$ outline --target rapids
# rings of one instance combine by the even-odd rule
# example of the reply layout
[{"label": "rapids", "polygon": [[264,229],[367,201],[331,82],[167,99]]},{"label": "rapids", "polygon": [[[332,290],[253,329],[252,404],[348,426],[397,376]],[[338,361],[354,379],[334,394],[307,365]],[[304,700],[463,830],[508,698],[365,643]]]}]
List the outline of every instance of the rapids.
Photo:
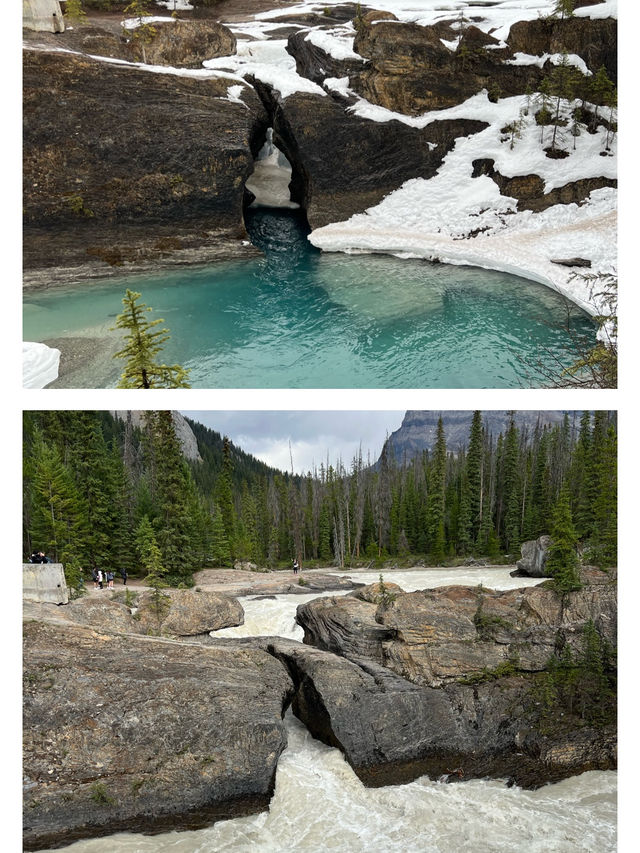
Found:
[{"label": "rapids", "polygon": [[[147,836],[129,833],[77,842],[65,848],[72,853],[287,853],[291,851],[353,853],[449,853],[453,850],[465,853],[613,853],[616,849],[616,807],[617,773],[610,771],[593,771],[532,791],[507,786],[499,780],[476,780],[455,784],[442,784],[424,777],[407,784],[370,789],[362,784],[339,751],[314,739],[289,710],[285,716],[289,744],[279,760],[274,794],[268,812],[219,822],[206,829]],[[278,595],[273,599],[241,598],[245,613],[245,625],[215,632],[215,636],[245,636],[275,634],[301,640],[302,631],[295,623],[295,608],[318,595]],[[384,580],[396,582],[407,591],[455,583],[504,589],[537,584],[538,579],[510,578],[509,567],[467,567],[460,569],[432,569],[385,572]],[[380,574],[353,572],[354,581],[377,582]],[[343,595],[343,590],[322,595]]]}]

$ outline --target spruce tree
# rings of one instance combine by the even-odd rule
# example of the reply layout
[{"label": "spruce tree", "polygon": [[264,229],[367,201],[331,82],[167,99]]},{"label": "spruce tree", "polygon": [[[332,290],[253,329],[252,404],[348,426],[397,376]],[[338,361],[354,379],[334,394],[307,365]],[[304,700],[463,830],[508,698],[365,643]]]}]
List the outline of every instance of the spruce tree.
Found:
[{"label": "spruce tree", "polygon": [[150,43],[155,38],[157,31],[147,19],[151,16],[148,6],[147,0],[133,0],[124,8],[124,15],[136,19],[136,26],[133,30],[125,29],[125,35],[129,36],[140,45],[141,49],[143,63],[146,63],[146,45]]},{"label": "spruce tree", "polygon": [[445,486],[446,464],[446,445],[442,417],[439,417],[434,451],[428,474],[429,490],[427,498],[427,531],[429,538],[429,551],[431,559],[434,564],[442,563],[446,555],[445,522]]},{"label": "spruce tree", "polygon": [[66,22],[77,24],[82,24],[86,23],[87,16],[83,9],[81,0],[66,0],[64,12],[64,18]]},{"label": "spruce tree", "polygon": [[226,532],[222,513],[219,506],[214,503],[212,513],[211,554],[211,559],[214,566],[230,566],[232,563],[232,556],[230,547]]},{"label": "spruce tree", "polygon": [[187,378],[189,371],[178,365],[168,365],[157,362],[156,358],[170,337],[168,329],[154,328],[165,322],[161,318],[151,321],[144,316],[153,309],[138,301],[142,295],[127,289],[123,302],[124,310],[117,318],[115,328],[126,329],[125,344],[123,349],[114,354],[114,358],[126,359],[125,367],[117,387],[142,389],[157,388],[190,388]]},{"label": "spruce tree", "polygon": [[547,573],[553,578],[555,589],[561,593],[567,593],[581,588],[579,577],[579,570],[577,550],[578,539],[573,525],[568,490],[563,488],[554,506],[551,534],[551,540],[546,566]]},{"label": "spruce tree", "polygon": [[597,465],[597,491],[593,509],[594,520],[592,542],[593,547],[592,552],[596,563],[604,568],[616,565],[617,561],[617,436],[614,426],[610,425],[603,441],[601,457]]},{"label": "spruce tree", "polygon": [[81,559],[87,559],[86,538],[87,534],[86,511],[70,473],[61,460],[58,449],[45,443],[37,432],[32,449],[32,478],[29,537],[33,547],[41,549],[55,562],[59,562],[64,552],[68,559],[72,555]]},{"label": "spruce tree", "polygon": [[196,533],[191,514],[191,508],[194,495],[192,479],[175,432],[171,411],[148,413],[148,420],[156,467],[156,492],[155,496],[156,516],[153,522],[164,565],[170,575],[178,581],[189,582],[195,567],[195,558],[194,540]]}]

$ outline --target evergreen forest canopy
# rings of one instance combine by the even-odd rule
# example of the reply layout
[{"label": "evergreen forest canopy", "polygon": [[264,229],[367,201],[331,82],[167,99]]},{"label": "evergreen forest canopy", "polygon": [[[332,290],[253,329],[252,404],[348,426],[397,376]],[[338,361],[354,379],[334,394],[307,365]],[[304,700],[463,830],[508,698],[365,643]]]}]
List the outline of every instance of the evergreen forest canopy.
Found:
[{"label": "evergreen forest canopy", "polygon": [[74,587],[93,566],[143,576],[161,576],[168,585],[191,586],[193,573],[207,566],[231,566],[238,560],[272,568],[291,564],[292,559],[342,567],[418,558],[431,565],[453,564],[469,556],[485,556],[495,562],[518,559],[520,543],[550,532],[560,543],[554,560],[576,562],[578,543],[586,561],[606,568],[616,563],[617,491],[617,430],[613,413],[584,411],[578,423],[566,415],[561,424],[517,427],[513,415],[505,432],[496,436],[484,429],[481,411],[474,414],[466,449],[448,453],[441,420],[434,449],[399,464],[385,447],[375,467],[365,463],[361,452],[350,462],[324,465],[302,477],[276,471],[235,447],[226,437],[193,422],[202,461],[188,463],[183,456],[170,411],[146,412],[143,427],[94,411],[26,412],[24,416],[24,555],[42,548],[53,561],[64,562],[68,581]]}]

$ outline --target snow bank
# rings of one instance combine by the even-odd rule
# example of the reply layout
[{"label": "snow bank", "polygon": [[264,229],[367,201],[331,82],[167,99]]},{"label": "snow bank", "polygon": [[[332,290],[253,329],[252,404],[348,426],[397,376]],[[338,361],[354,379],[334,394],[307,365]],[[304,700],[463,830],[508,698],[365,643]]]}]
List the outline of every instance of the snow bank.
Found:
[{"label": "snow bank", "polygon": [[328,54],[337,60],[343,60],[352,59],[364,61],[366,60],[353,50],[354,36],[344,34],[339,30],[314,30],[309,32],[305,39],[321,49]]},{"label": "snow bank", "polygon": [[23,388],[44,388],[58,377],[60,354],[59,350],[38,342],[23,342]]}]

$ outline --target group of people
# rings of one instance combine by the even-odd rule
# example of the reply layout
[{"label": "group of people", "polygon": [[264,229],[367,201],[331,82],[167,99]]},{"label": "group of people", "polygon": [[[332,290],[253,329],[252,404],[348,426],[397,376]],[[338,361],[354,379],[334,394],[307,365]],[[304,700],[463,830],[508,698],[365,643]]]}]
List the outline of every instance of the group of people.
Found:
[{"label": "group of people", "polygon": [[[94,584],[94,589],[103,589],[105,588],[104,584],[107,584],[106,588],[110,589],[114,589],[114,580],[115,576],[113,570],[104,571],[96,567],[92,568],[92,577]],[[123,581],[123,585],[127,585],[127,579],[128,575],[127,570],[124,568],[120,570]]]},{"label": "group of people", "polygon": [[50,563],[51,561],[45,554],[43,551],[34,551],[31,555],[29,561],[30,563],[35,564]]}]

